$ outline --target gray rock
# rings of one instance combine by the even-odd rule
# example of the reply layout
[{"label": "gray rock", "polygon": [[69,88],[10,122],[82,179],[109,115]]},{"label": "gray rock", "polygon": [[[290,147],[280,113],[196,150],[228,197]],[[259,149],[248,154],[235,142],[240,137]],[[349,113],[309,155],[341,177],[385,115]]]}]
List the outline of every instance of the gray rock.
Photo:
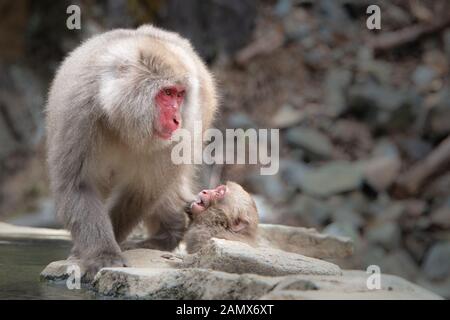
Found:
[{"label": "gray rock", "polygon": [[450,277],[443,281],[431,281],[426,279],[422,279],[422,278],[417,280],[417,283],[427,289],[441,296],[445,299],[450,299]]},{"label": "gray rock", "polygon": [[342,221],[340,222],[334,222],[326,226],[323,230],[324,233],[330,236],[346,238],[350,239],[354,242],[356,243],[361,240],[360,239],[359,233],[356,227],[352,224],[347,222]]},{"label": "gray rock", "polygon": [[337,161],[326,164],[319,168],[309,170],[305,172],[301,181],[301,189],[306,193],[315,196],[325,197],[343,192],[350,191],[360,188],[363,180],[363,170],[360,163],[353,163],[342,161]]},{"label": "gray rock", "polygon": [[435,225],[436,225],[443,228],[450,228],[450,197],[443,205],[432,211],[430,215],[431,222]]},{"label": "gray rock", "polygon": [[396,145],[391,141],[387,139],[382,139],[378,140],[372,152],[372,157],[376,158],[379,157],[399,157],[400,155],[399,151]]},{"label": "gray rock", "polygon": [[412,75],[412,79],[415,84],[420,88],[425,88],[430,85],[430,84],[437,74],[436,73],[433,69],[425,65],[420,65],[418,66],[417,66]]},{"label": "gray rock", "polygon": [[306,171],[310,170],[309,167],[302,162],[298,161],[290,160],[280,160],[280,171],[282,179],[289,185],[299,188],[301,187],[302,180]]},{"label": "gray rock", "polygon": [[348,107],[346,99],[346,91],[351,82],[352,77],[352,73],[347,69],[335,68],[331,68],[328,72],[325,79],[325,103],[326,109],[329,114],[333,116],[337,116],[344,112]]},{"label": "gray rock", "polygon": [[351,206],[343,206],[339,207],[333,206],[336,208],[332,213],[332,219],[334,222],[343,223],[349,224],[353,229],[357,229],[362,228],[365,223],[364,219],[362,218],[360,214],[355,211]]},{"label": "gray rock", "polygon": [[300,148],[304,150],[311,158],[327,159],[331,158],[333,154],[333,146],[330,140],[327,136],[313,128],[299,127],[290,128],[286,134],[286,139],[288,143],[292,145]]},{"label": "gray rock", "polygon": [[101,295],[119,298],[150,299],[255,299],[263,295],[271,290],[279,280],[275,278],[247,274],[241,275],[203,269],[169,269],[147,268],[103,268],[96,276],[94,282],[94,288]]},{"label": "gray rock", "polygon": [[246,179],[247,184],[250,186],[251,190],[263,195],[270,200],[275,203],[283,202],[289,197],[292,191],[292,187],[288,187],[283,183],[278,175],[260,175],[259,172],[254,174],[249,175]]},{"label": "gray rock", "polygon": [[278,0],[275,6],[274,11],[274,12],[277,16],[282,17],[286,16],[290,11],[292,8],[292,0]]},{"label": "gray rock", "polygon": [[381,275],[381,288],[377,290],[368,290],[367,285],[367,273],[362,271],[344,271],[343,275],[326,276],[310,275],[302,275],[278,277],[270,277],[248,274],[240,275],[202,269],[160,269],[138,268],[105,268],[100,271],[94,282],[94,287],[98,294],[118,298],[151,299],[293,299],[441,299],[441,297],[398,277],[384,274]]},{"label": "gray rock", "polygon": [[398,224],[387,221],[381,221],[376,224],[370,227],[366,234],[368,241],[372,242],[372,243],[380,245],[387,249],[392,249],[396,248],[400,245],[401,235],[401,231]]},{"label": "gray rock", "polygon": [[244,46],[251,40],[258,11],[258,2],[254,0],[196,0],[187,2],[182,0],[173,0],[162,3],[158,10],[159,14],[160,26],[169,30],[173,30],[178,32],[183,36],[190,40],[201,56],[207,60],[211,60],[223,51],[231,55]]},{"label": "gray rock", "polygon": [[413,259],[406,251],[400,250],[395,250],[388,254],[381,260],[380,260],[379,264],[383,273],[386,273],[404,277],[407,279],[412,280],[416,279],[420,271],[420,270],[417,264]]},{"label": "gray rock", "polygon": [[279,225],[261,224],[259,227],[258,242],[259,246],[276,248],[284,251],[296,253],[310,257],[322,259],[337,258],[343,258],[352,255],[353,251],[353,243],[349,238],[337,236],[333,236],[320,233],[313,229],[294,227]]},{"label": "gray rock", "polygon": [[380,129],[394,127],[399,129],[411,127],[411,123],[414,123],[420,106],[421,100],[419,95],[412,91],[401,90],[395,89],[386,85],[380,85],[373,82],[357,83],[349,89],[348,96],[348,101],[350,109],[359,117],[376,128]]},{"label": "gray rock", "polygon": [[447,57],[448,60],[450,60],[450,28],[447,28],[444,33],[443,37],[444,41],[445,50]]},{"label": "gray rock", "polygon": [[251,273],[270,276],[277,276],[293,274],[304,274],[333,275],[340,274],[341,270],[338,266],[328,262],[281,250],[261,247],[255,248],[244,243],[212,238],[201,250],[194,254],[188,255],[184,258],[183,266],[191,268],[204,268],[233,273]]},{"label": "gray rock", "polygon": [[259,298],[262,300],[309,300],[313,299],[332,300],[437,300],[441,300],[442,297],[407,281],[399,277],[382,273],[380,277],[381,289],[368,289],[367,284],[368,274],[363,271],[351,271],[344,271],[343,276],[339,277],[334,276],[328,277],[316,277],[312,276],[306,277],[301,277],[310,279],[318,289],[300,290],[274,290]]},{"label": "gray rock", "polygon": [[[135,268],[174,268],[178,266],[182,263],[182,258],[180,255],[169,252],[149,249],[136,249],[132,250],[126,251],[123,254],[129,266]],[[79,267],[82,273],[83,271],[79,260],[61,260],[50,263],[40,274],[41,279],[51,281],[63,280],[69,277],[70,273],[69,266],[75,265]]]},{"label": "gray rock", "polygon": [[405,211],[406,205],[404,202],[391,200],[389,196],[385,193],[380,193],[376,201],[372,202],[369,204],[366,212],[369,216],[376,217],[382,220],[394,221],[398,219],[402,216]]},{"label": "gray rock", "polygon": [[443,241],[437,243],[431,247],[427,253],[423,265],[423,271],[426,277],[431,280],[440,280],[445,278],[450,275],[450,241]]},{"label": "gray rock", "polygon": [[446,199],[448,196],[448,190],[450,190],[450,172],[448,172],[438,177],[427,186],[424,193],[424,198],[431,200],[442,198]]},{"label": "gray rock", "polygon": [[241,128],[245,130],[251,128],[255,128],[257,127],[255,123],[244,113],[236,112],[237,113],[232,113],[228,118],[227,122],[228,122],[229,129],[230,128],[234,129]]},{"label": "gray rock", "polygon": [[278,128],[286,128],[296,124],[303,118],[303,114],[300,110],[294,109],[291,105],[287,104],[285,104],[279,109],[273,117],[271,122],[273,127]]},{"label": "gray rock", "polygon": [[364,178],[368,185],[369,185],[375,190],[380,192],[386,191],[392,184],[396,179],[400,171],[401,167],[401,159],[397,156],[385,156],[372,159],[365,164],[364,171]]},{"label": "gray rock", "polygon": [[431,110],[428,119],[428,126],[431,131],[430,133],[435,137],[444,137],[450,133],[450,125],[448,120],[450,116],[450,98],[449,87],[445,86],[438,94],[438,100]]},{"label": "gray rock", "polygon": [[298,217],[305,226],[312,227],[317,227],[323,225],[331,216],[333,209],[331,206],[329,206],[324,202],[308,195],[301,194],[295,198],[289,207],[289,213]]},{"label": "gray rock", "polygon": [[399,144],[400,142],[400,147],[407,157],[414,161],[418,161],[423,159],[430,153],[432,149],[432,145],[427,141],[421,139],[417,137],[407,137],[400,139]]}]

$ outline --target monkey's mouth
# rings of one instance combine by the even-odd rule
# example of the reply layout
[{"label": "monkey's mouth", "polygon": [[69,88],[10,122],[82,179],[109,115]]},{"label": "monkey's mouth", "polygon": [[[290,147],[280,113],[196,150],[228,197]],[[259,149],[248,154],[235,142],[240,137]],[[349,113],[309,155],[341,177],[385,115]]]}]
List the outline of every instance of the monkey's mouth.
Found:
[{"label": "monkey's mouth", "polygon": [[210,198],[202,195],[199,195],[196,200],[191,203],[190,210],[193,213],[197,213],[201,212],[205,210],[209,207],[210,203]]},{"label": "monkey's mouth", "polygon": [[209,207],[211,203],[211,199],[206,195],[199,194],[196,198],[195,200],[188,204],[185,210],[185,211],[191,219],[195,216],[193,215],[199,214],[207,210]]}]

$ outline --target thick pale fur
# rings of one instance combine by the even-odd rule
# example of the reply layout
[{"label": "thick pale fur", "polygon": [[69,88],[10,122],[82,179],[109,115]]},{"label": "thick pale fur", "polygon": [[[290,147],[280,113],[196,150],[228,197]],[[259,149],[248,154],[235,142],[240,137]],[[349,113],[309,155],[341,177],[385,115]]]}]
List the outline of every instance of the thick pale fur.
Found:
[{"label": "thick pale fur", "polygon": [[[192,216],[192,220],[184,238],[186,245],[186,250],[190,253],[196,252],[213,237],[228,240],[245,242],[251,245],[255,245],[256,241],[259,219],[256,205],[252,197],[239,185],[233,182],[227,182],[228,191],[224,199],[212,204],[208,209],[201,213]],[[233,226],[238,225],[242,227],[238,230],[233,230]]]},{"label": "thick pale fur", "polygon": [[55,197],[57,213],[71,232],[74,243],[73,255],[83,260],[87,271],[86,277],[91,279],[100,267],[125,265],[119,246],[138,222],[144,218],[152,236],[142,246],[171,250],[176,247],[185,230],[186,220],[182,209],[186,201],[192,198],[192,190],[195,172],[192,165],[174,165],[170,157],[172,142],[154,137],[155,95],[162,87],[179,83],[186,87],[186,97],[182,107],[182,127],[194,133],[194,120],[202,121],[203,129],[210,127],[217,107],[216,89],[214,79],[188,41],[176,34],[147,25],[134,30],[117,29],[91,38],[72,52],[61,65],[52,83],[46,109],[47,116],[48,162],[52,189]]}]

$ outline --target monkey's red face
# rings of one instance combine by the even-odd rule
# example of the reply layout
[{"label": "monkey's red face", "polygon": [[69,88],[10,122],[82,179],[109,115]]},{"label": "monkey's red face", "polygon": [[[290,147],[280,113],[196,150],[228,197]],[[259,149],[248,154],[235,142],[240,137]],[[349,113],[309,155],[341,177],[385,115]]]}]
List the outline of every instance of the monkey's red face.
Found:
[{"label": "monkey's red face", "polygon": [[197,197],[197,200],[191,204],[190,210],[192,214],[198,214],[208,209],[211,205],[224,198],[228,190],[227,186],[221,185],[214,189],[207,189],[200,192]]},{"label": "monkey's red face", "polygon": [[185,96],[185,87],[178,85],[164,88],[159,91],[155,98],[156,105],[158,110],[155,127],[155,131],[156,135],[163,139],[167,140],[172,136],[173,132],[181,126],[181,109]]}]

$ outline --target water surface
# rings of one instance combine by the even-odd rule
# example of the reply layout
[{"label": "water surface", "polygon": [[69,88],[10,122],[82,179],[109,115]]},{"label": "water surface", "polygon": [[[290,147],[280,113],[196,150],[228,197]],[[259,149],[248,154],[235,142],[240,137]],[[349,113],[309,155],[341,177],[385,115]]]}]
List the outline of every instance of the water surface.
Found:
[{"label": "water surface", "polygon": [[51,261],[66,259],[69,253],[71,245],[68,241],[56,240],[14,239],[4,239],[0,238],[0,299],[95,299],[94,294],[84,289],[78,290],[68,290],[64,281],[57,283],[53,282],[51,283],[40,281],[39,274]]}]

